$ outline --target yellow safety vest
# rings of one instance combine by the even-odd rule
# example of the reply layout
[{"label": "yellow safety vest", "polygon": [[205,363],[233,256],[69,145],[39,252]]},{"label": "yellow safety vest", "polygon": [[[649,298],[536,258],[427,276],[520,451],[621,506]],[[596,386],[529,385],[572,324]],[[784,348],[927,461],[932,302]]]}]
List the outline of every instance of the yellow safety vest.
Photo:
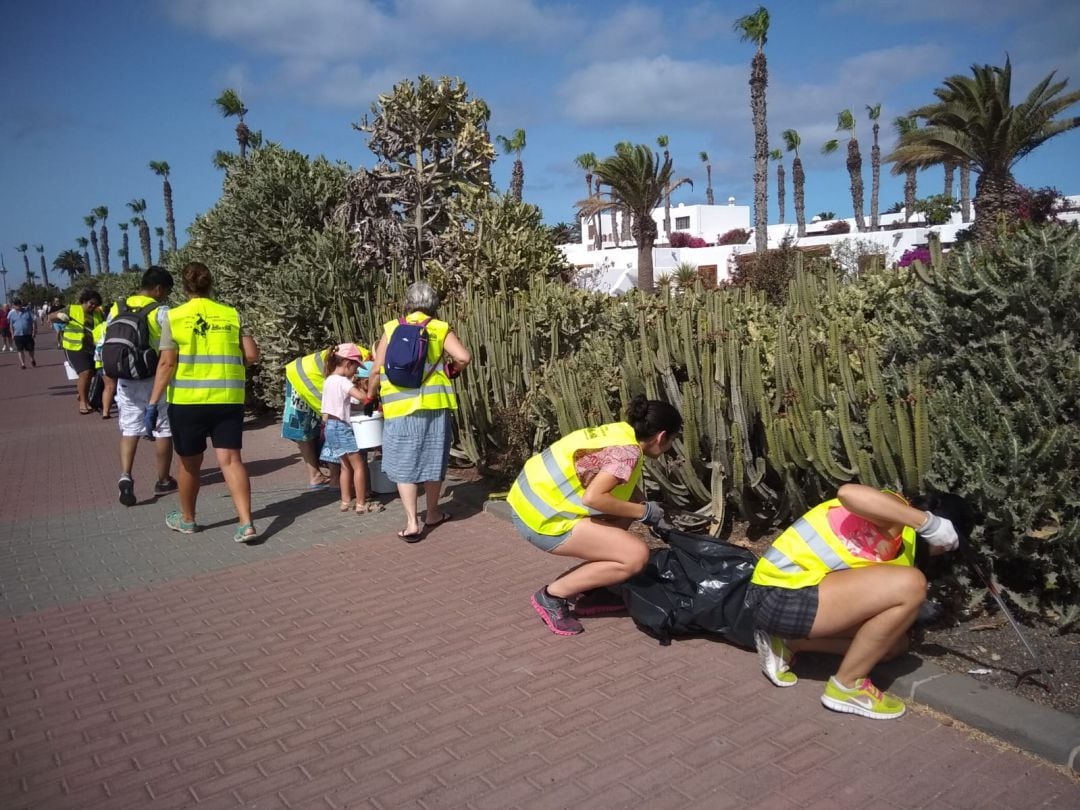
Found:
[{"label": "yellow safety vest", "polygon": [[95,349],[94,358],[95,356],[95,369],[101,369],[103,366],[100,349],[99,347],[103,339],[106,326],[104,321],[94,327],[92,331]]},{"label": "yellow safety vest", "polygon": [[90,325],[86,324],[86,313],[81,304],[73,304],[68,307],[69,320],[64,325],[62,336],[62,347],[66,350],[76,352],[84,352],[84,342],[89,332],[92,338],[92,329],[104,320],[99,308],[93,312]]},{"label": "yellow safety vest", "polygon": [[[393,385],[385,375],[385,366],[380,371],[380,398],[384,419],[391,419],[407,415],[419,410],[457,409],[457,400],[443,362],[444,341],[450,330],[449,325],[443,321],[431,319],[426,327],[429,340],[425,371],[425,378],[420,388],[399,388]],[[399,322],[395,320],[384,324],[384,340],[387,345]],[[420,323],[430,317],[421,312],[414,312],[405,317],[408,323]]]},{"label": "yellow safety vest", "polygon": [[[161,327],[157,320],[158,310],[156,309],[150,312],[147,320],[149,341],[151,348],[159,349]],[[158,303],[156,298],[140,294],[136,294],[126,298],[126,304],[130,310],[136,311],[151,303]],[[118,303],[114,303],[108,314],[108,321],[113,320],[119,313]]]},{"label": "yellow safety vest", "polygon": [[779,536],[756,564],[751,581],[758,585],[796,589],[817,585],[829,572],[883,564],[913,567],[915,555],[915,530],[909,527],[903,528],[901,549],[896,559],[878,562],[851,553],[829,525],[828,510],[841,506],[839,499],[832,499],[810,510]]},{"label": "yellow safety vest", "polygon": [[[523,522],[538,534],[559,535],[569,531],[583,517],[600,514],[597,510],[586,507],[581,499],[585,489],[578,477],[574,464],[574,455],[581,450],[593,451],[612,446],[639,445],[633,427],[624,421],[575,431],[528,460],[515,482],[507,498],[508,503]],[[615,487],[610,494],[623,501],[629,500],[642,473],[643,457],[639,457],[629,481]]]},{"label": "yellow safety vest", "polygon": [[235,309],[206,298],[195,298],[180,306],[169,310],[168,318],[173,339],[179,348],[175,376],[168,389],[168,402],[172,404],[244,404],[246,373],[241,345],[239,316]]},{"label": "yellow safety vest", "polygon": [[[325,360],[329,350],[323,350],[297,359],[286,365],[285,370],[286,376],[294,391],[317,413],[321,410],[321,398],[325,380]],[[367,348],[356,344],[363,361],[370,359],[371,353]]]}]

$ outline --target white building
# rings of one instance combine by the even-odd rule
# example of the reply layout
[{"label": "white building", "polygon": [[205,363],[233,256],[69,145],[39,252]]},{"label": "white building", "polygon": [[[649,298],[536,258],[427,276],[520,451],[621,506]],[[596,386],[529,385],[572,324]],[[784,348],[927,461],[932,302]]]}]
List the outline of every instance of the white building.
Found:
[{"label": "white building", "polygon": [[[767,244],[769,249],[778,248],[786,238],[799,248],[830,246],[837,255],[837,248],[848,248],[847,252],[883,253],[887,265],[898,261],[905,251],[928,242],[931,234],[937,235],[945,247],[954,242],[958,233],[972,225],[963,221],[959,212],[953,214],[949,223],[928,227],[921,214],[912,214],[905,227],[902,213],[879,215],[880,226],[888,230],[859,233],[852,218],[807,223],[807,235],[798,239],[796,223],[772,224],[767,226]],[[656,208],[652,215],[658,226],[660,246],[653,248],[654,273],[658,279],[685,262],[692,264],[703,274],[714,274],[718,283],[729,278],[736,256],[755,251],[755,245],[750,223],[751,207],[734,205],[734,198],[730,198],[727,206],[679,205],[671,209],[672,229],[715,243],[719,236],[733,229],[745,229],[751,234],[746,244],[690,248],[672,248],[664,245],[663,222],[664,208]],[[599,214],[603,248],[594,250],[595,223],[582,218],[582,242],[559,246],[569,261],[578,268],[589,287],[615,294],[627,291],[635,285],[637,270],[637,249],[633,242],[620,242],[612,236],[610,213]],[[1080,222],[1080,196],[1063,196],[1060,206],[1065,210],[1056,217],[1065,222]],[[840,220],[849,226],[848,233],[828,234],[826,229]],[[622,226],[617,212],[616,227]]]}]

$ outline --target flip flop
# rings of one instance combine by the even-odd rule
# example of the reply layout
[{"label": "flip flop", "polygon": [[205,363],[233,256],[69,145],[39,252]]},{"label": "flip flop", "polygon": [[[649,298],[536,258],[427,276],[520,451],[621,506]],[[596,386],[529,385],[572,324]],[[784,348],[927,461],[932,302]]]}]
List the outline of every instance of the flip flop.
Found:
[{"label": "flip flop", "polygon": [[79,409],[79,414],[82,415],[86,415],[90,414],[94,412],[92,409]]},{"label": "flip flop", "polygon": [[430,530],[439,526],[451,520],[453,516],[448,513],[444,512],[441,519],[436,522],[425,522],[426,529]]},{"label": "flip flop", "polygon": [[411,534],[402,530],[396,534],[407,543],[414,543],[418,542],[422,539],[425,529],[425,525],[421,520],[419,530]]}]

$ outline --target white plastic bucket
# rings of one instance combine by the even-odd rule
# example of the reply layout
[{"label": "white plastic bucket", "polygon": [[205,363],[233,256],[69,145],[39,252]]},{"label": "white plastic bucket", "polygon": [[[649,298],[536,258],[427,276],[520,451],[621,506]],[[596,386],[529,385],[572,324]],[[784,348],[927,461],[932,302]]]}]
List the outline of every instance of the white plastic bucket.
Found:
[{"label": "white plastic bucket", "polygon": [[396,485],[382,471],[381,457],[371,460],[368,465],[369,477],[369,489],[376,494],[392,494],[397,492]]},{"label": "white plastic bucket", "polygon": [[370,416],[366,416],[362,414],[354,415],[350,419],[358,448],[363,450],[382,446],[383,417],[381,412],[377,412]]}]

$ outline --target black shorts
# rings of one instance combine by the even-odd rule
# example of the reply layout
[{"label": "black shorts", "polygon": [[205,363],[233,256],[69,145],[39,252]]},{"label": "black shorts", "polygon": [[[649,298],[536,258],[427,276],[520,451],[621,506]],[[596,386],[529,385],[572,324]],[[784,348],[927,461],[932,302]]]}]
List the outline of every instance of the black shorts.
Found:
[{"label": "black shorts", "polygon": [[66,358],[77,374],[81,374],[89,371],[93,371],[95,366],[93,352],[77,352],[65,350]]},{"label": "black shorts", "polygon": [[30,335],[20,335],[14,337],[14,346],[17,351],[26,351],[33,352],[35,349],[35,343],[34,336]]},{"label": "black shorts", "polygon": [[242,437],[244,410],[243,404],[217,404],[185,405],[169,404],[168,411],[173,443],[176,454],[183,457],[198,456],[205,452],[209,437],[215,449],[242,450]]},{"label": "black shorts", "polygon": [[0,327],[0,338],[10,338],[12,335],[10,327]]},{"label": "black shorts", "polygon": [[819,599],[818,586],[814,586],[794,589],[764,586],[751,583],[747,591],[745,602],[747,608],[753,611],[755,627],[770,634],[789,639],[803,639],[809,636],[817,613]]}]

